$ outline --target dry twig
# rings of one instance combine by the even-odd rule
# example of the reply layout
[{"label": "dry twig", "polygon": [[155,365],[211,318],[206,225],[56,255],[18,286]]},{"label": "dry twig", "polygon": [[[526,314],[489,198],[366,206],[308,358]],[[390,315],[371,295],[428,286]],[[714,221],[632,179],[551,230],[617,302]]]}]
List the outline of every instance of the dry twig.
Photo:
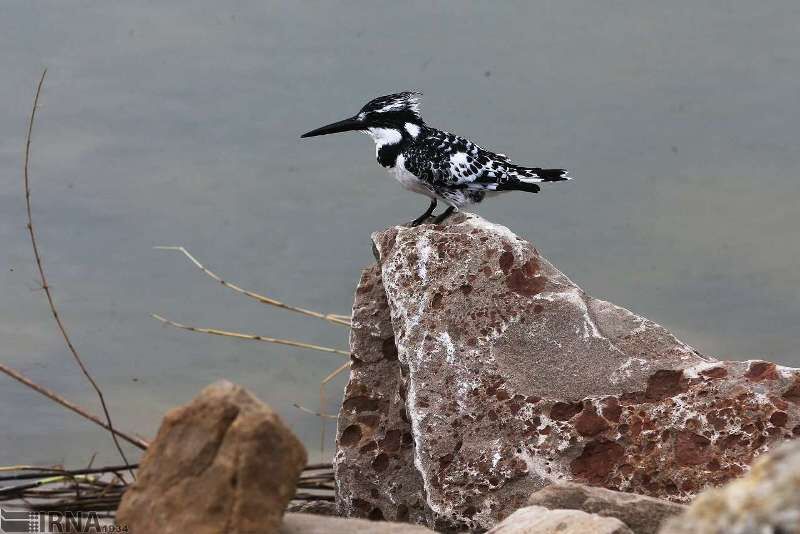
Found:
[{"label": "dry twig", "polygon": [[262,303],[330,322],[337,325],[351,327],[351,322],[349,317],[336,314],[326,314],[286,304],[277,300],[242,288],[235,284],[226,281],[213,272],[208,269],[202,264],[183,246],[156,246],[154,249],[178,251],[182,253],[198,268],[204,273],[225,287],[256,300]]},{"label": "dry twig", "polygon": [[[205,274],[225,287],[262,303],[322,320],[341,326],[352,327],[351,317],[337,314],[326,314],[287,304],[267,296],[248,290],[227,281],[206,267],[183,246],[156,246],[155,249],[177,251],[181,253],[193,264]],[[185,325],[168,320],[153,313],[153,317],[165,324],[190,331],[235,338],[275,343],[327,352],[332,352],[346,356],[350,356],[349,352],[297,341],[277,339],[264,336],[240,333],[211,328],[202,328]],[[305,412],[320,418],[320,454],[324,456],[325,430],[325,418],[337,418],[329,414],[323,413],[325,401],[324,389],[327,384],[342,372],[350,366],[349,361],[339,367],[320,382],[319,396],[320,402],[319,411],[314,411],[295,403],[294,406]]]},{"label": "dry twig", "polygon": [[[102,391],[85,366],[71,340],[55,306],[50,287],[45,274],[43,264],[36,240],[32,217],[29,169],[31,141],[32,133],[41,90],[48,70],[44,69],[38,84],[29,121],[25,147],[23,175],[27,215],[27,226],[36,263],[39,274],[41,286],[44,291],[53,317],[70,351],[83,374],[89,382],[99,398],[112,439],[121,457],[127,466],[129,463],[113,429],[113,424]],[[130,474],[135,477],[131,468]]]},{"label": "dry twig", "polygon": [[336,419],[337,417],[336,415],[323,413],[316,411],[310,409],[297,403],[293,403],[294,407],[308,414],[318,417],[323,418]]},{"label": "dry twig", "polygon": [[349,352],[343,350],[291,340],[275,338],[261,335],[248,334],[223,330],[214,328],[206,328],[187,325],[169,320],[157,314],[151,314],[151,316],[164,324],[177,328],[199,333],[256,341],[260,341],[290,346],[300,348],[310,349],[328,353],[334,353],[346,357],[350,356]]},{"label": "dry twig", "polygon": [[135,437],[110,426],[97,416],[90,413],[85,409],[65,399],[54,392],[34,382],[17,371],[5,365],[0,363],[0,371],[57,403],[106,429],[138,448],[144,450],[148,449],[149,443],[141,438]]},{"label": "dry twig", "polygon": [[351,364],[351,361],[347,361],[328,375],[320,382],[319,389],[319,414],[321,427],[320,446],[320,456],[324,458],[324,448],[326,427],[323,414],[325,403],[325,386],[342,372],[349,368]]},{"label": "dry twig", "polygon": [[[26,471],[15,475],[3,476],[0,480],[4,482],[19,481],[21,484],[0,489],[0,502],[24,502],[28,509],[38,511],[82,511],[105,512],[109,518],[113,516],[127,487],[119,476],[119,472],[128,466],[109,466],[89,469],[67,469],[47,467],[32,468],[37,472]],[[334,500],[334,473],[331,463],[309,465],[304,468],[297,485],[298,491],[292,500],[296,504],[306,500]],[[0,467],[0,472],[7,471],[19,466]]]}]

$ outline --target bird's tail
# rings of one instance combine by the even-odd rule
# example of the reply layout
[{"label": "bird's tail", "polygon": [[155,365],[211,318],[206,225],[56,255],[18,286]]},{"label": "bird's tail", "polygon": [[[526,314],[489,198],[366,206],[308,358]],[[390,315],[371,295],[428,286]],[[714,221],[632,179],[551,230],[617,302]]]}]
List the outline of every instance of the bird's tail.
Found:
[{"label": "bird's tail", "polygon": [[568,171],[564,169],[549,169],[520,167],[515,167],[514,169],[519,180],[530,183],[563,181],[573,179],[568,175]]},{"label": "bird's tail", "polygon": [[564,169],[552,169],[532,168],[515,166],[512,170],[512,179],[505,183],[497,186],[496,191],[517,190],[537,193],[541,190],[537,183],[544,182],[550,182],[570,180],[572,179]]}]

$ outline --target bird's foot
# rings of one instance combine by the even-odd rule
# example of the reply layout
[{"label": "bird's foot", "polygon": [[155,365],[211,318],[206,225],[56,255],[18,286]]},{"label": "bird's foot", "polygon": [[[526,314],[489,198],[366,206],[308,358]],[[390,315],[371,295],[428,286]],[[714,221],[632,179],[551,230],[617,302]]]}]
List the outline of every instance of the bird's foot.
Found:
[{"label": "bird's foot", "polygon": [[437,201],[434,197],[431,201],[429,206],[424,213],[411,222],[409,226],[414,227],[418,226],[424,222],[431,216],[437,205]]},{"label": "bird's foot", "polygon": [[434,218],[433,223],[434,224],[438,225],[445,221],[449,217],[455,212],[455,208],[451,206],[439,215]]},{"label": "bird's foot", "polygon": [[417,218],[409,223],[408,224],[409,227],[416,227],[426,222],[430,217],[430,215],[425,215]]}]

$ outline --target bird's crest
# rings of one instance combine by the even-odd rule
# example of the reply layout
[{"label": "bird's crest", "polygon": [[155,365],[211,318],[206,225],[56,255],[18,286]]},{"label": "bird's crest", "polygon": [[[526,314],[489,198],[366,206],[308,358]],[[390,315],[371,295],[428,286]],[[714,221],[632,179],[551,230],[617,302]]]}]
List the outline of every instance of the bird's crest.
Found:
[{"label": "bird's crest", "polygon": [[367,103],[361,110],[359,115],[365,115],[373,113],[383,113],[397,111],[407,111],[412,113],[419,118],[420,114],[420,103],[419,98],[423,94],[415,91],[406,91],[376,98]]}]

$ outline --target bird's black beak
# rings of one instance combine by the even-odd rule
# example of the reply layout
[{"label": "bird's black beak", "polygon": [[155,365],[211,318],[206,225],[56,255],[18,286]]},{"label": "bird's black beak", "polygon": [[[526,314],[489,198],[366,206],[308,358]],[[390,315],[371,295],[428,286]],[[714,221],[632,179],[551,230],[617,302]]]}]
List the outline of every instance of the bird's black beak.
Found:
[{"label": "bird's black beak", "polygon": [[348,131],[360,130],[365,128],[364,123],[355,117],[351,117],[316,129],[301,135],[301,138],[305,138],[336,133]]}]

